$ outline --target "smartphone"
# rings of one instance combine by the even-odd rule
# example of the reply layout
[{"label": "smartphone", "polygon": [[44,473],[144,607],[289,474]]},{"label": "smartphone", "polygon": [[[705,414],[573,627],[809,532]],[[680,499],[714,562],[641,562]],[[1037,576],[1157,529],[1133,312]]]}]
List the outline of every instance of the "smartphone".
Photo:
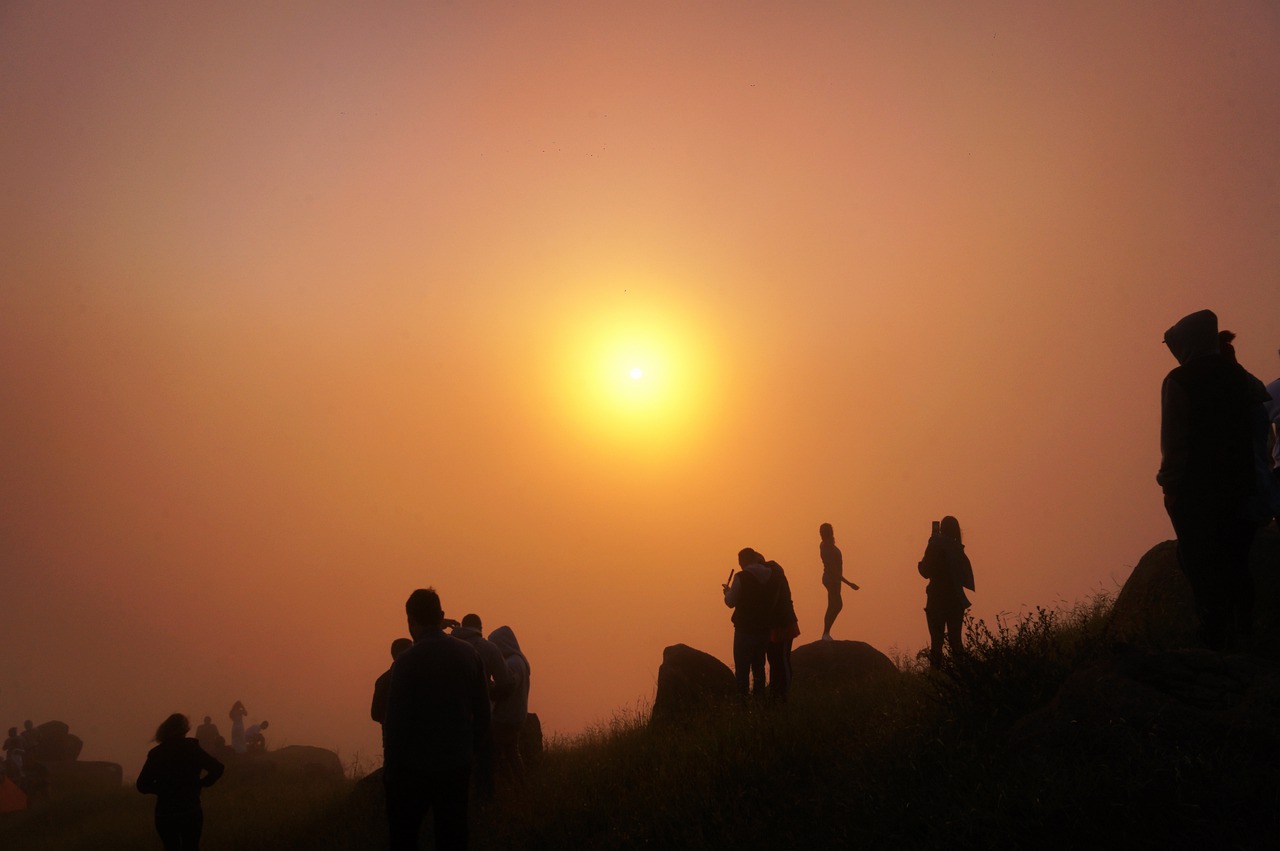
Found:
[{"label": "smartphone", "polygon": [[940,533],[940,521],[932,521],[932,536],[938,536]]}]

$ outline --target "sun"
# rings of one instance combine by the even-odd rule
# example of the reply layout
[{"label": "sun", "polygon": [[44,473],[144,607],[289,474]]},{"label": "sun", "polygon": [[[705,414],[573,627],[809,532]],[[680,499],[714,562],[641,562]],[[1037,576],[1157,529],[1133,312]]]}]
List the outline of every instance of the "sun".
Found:
[{"label": "sun", "polygon": [[643,370],[639,366],[630,368],[629,374],[630,378],[635,381],[641,380],[644,376]]}]

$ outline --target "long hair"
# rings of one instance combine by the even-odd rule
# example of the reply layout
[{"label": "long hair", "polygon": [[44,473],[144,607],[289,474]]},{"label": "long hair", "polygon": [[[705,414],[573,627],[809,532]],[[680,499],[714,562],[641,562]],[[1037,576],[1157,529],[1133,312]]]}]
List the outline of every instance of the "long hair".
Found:
[{"label": "long hair", "polygon": [[186,716],[180,713],[174,713],[165,719],[157,728],[154,739],[159,744],[170,740],[183,738],[190,729],[190,723]]},{"label": "long hair", "polygon": [[940,522],[940,532],[943,534],[953,538],[958,542],[963,543],[962,538],[961,529],[957,519],[953,516],[949,515],[942,518]]}]

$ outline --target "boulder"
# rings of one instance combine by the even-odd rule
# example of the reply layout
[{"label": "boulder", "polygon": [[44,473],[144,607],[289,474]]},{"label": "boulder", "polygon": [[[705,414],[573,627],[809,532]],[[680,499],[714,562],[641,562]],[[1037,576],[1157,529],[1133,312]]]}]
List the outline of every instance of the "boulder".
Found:
[{"label": "boulder", "polygon": [[544,744],[542,727],[538,715],[530,711],[520,732],[518,747],[522,758],[527,765],[536,765],[542,757]]},{"label": "boulder", "polygon": [[883,653],[865,642],[844,640],[816,641],[794,648],[791,659],[793,675],[792,690],[807,690],[813,687],[829,688],[862,681],[875,677],[897,675],[898,670],[895,664]]},{"label": "boulder", "polygon": [[[1118,595],[1112,610],[1110,628],[1113,635],[1118,639],[1148,648],[1162,648],[1196,646],[1198,621],[1190,585],[1178,565],[1176,541],[1165,541],[1151,548],[1140,560]],[[1280,657],[1280,533],[1273,525],[1260,531],[1256,537],[1250,555],[1250,567],[1255,587],[1254,636],[1258,649],[1268,656]]]},{"label": "boulder", "polygon": [[683,644],[665,647],[661,665],[658,672],[657,690],[651,715],[651,722],[674,720],[700,710],[717,706],[734,699],[737,694],[733,671],[716,657]]},{"label": "boulder", "polygon": [[311,778],[333,780],[342,780],[345,774],[342,764],[336,753],[330,750],[314,746],[294,745],[273,750],[257,755],[253,759],[272,766],[276,775],[287,775],[300,778]]},{"label": "boulder", "polygon": [[96,761],[63,760],[45,762],[44,766],[47,772],[48,790],[51,797],[60,798],[94,794],[119,790],[123,784],[123,774],[121,765],[112,762]]},{"label": "boulder", "polygon": [[27,754],[27,758],[42,762],[70,761],[77,760],[83,747],[82,740],[69,732],[69,727],[66,723],[54,720],[42,723],[35,727],[38,735],[37,744]]}]

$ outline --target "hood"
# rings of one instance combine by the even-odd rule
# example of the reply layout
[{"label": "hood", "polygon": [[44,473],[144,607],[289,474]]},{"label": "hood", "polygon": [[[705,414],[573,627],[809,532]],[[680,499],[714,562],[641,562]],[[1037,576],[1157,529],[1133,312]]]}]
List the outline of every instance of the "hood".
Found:
[{"label": "hood", "polygon": [[1219,353],[1218,323],[1216,315],[1211,310],[1201,310],[1184,317],[1165,332],[1164,341],[1181,366],[1201,356]]},{"label": "hood", "polygon": [[742,568],[742,572],[750,573],[760,583],[766,583],[772,575],[773,569],[768,563],[763,564],[755,563]]},{"label": "hood", "polygon": [[523,659],[528,668],[528,661],[521,650],[513,630],[508,626],[501,626],[489,634],[488,640],[497,646],[502,653],[504,658],[508,658],[512,656],[518,656]]},{"label": "hood", "polygon": [[452,628],[450,632],[451,635],[465,641],[471,642],[483,637],[481,631],[471,627],[458,626]]}]

